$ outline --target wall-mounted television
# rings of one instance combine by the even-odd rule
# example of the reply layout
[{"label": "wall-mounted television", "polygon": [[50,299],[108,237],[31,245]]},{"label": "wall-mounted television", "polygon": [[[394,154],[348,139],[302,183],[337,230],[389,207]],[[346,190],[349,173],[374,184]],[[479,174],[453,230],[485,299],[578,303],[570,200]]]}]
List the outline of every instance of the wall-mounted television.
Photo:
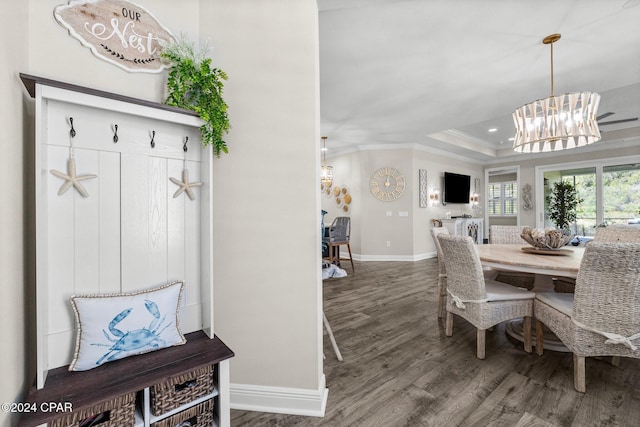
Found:
[{"label": "wall-mounted television", "polygon": [[444,203],[461,204],[468,204],[470,201],[470,176],[466,175],[447,172],[444,172],[444,192],[443,199]]}]

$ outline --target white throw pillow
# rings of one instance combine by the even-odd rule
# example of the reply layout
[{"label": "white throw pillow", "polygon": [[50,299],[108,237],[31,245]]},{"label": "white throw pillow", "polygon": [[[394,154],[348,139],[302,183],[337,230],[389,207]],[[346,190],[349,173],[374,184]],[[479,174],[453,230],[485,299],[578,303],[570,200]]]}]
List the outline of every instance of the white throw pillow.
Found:
[{"label": "white throw pillow", "polygon": [[102,295],[81,295],[71,297],[71,303],[76,317],[77,335],[74,358],[69,367],[69,371],[82,371],[91,369],[107,362],[172,346],[184,344],[186,341],[180,330],[178,322],[178,311],[184,282],[174,282],[167,285],[133,293]]}]

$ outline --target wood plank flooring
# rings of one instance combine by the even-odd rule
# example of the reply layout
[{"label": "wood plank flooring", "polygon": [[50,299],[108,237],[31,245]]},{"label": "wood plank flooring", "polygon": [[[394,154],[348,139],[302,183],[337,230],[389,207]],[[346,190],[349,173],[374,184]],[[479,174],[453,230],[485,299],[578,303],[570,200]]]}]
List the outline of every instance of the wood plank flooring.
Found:
[{"label": "wood plank flooring", "polygon": [[464,320],[454,317],[454,337],[445,337],[444,322],[437,319],[437,264],[435,259],[416,262],[357,262],[355,275],[347,263],[342,264],[350,276],[323,281],[325,310],[344,359],[338,363],[326,335],[324,347],[326,357],[324,367],[329,395],[325,417],[319,418],[232,410],[231,426],[350,426],[607,426],[640,426],[640,359],[622,358],[619,367],[612,366],[607,359],[588,358],[586,365],[587,394],[579,394],[573,389],[572,354],[548,351],[542,356],[528,353],[505,337],[502,324],[487,334],[486,360],[475,358],[475,329]]}]

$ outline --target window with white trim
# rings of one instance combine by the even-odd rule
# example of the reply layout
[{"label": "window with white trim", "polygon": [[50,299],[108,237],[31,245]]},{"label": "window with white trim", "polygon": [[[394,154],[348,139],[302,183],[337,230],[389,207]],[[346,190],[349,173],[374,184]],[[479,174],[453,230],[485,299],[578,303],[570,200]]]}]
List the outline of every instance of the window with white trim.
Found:
[{"label": "window with white trim", "polygon": [[553,188],[554,184],[560,181],[567,181],[575,187],[578,198],[581,200],[576,209],[576,220],[571,226],[571,231],[579,236],[594,236],[598,226],[617,224],[640,224],[640,163],[635,161],[639,157],[633,157],[629,159],[608,159],[591,163],[587,162],[568,164],[562,169],[549,167],[539,168],[543,171],[544,205],[544,227],[556,227],[549,218],[549,202],[547,198]]},{"label": "window with white trim", "polygon": [[518,212],[518,190],[516,181],[510,181],[508,182],[496,182],[488,184],[488,212],[489,216],[515,216]]}]

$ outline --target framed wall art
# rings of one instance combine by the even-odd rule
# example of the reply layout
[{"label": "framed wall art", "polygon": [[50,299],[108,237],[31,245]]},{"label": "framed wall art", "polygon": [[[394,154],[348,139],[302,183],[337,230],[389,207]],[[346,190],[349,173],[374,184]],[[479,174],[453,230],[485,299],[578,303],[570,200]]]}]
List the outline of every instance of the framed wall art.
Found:
[{"label": "framed wall art", "polygon": [[428,203],[429,195],[428,196],[427,177],[427,170],[423,169],[419,169],[419,208],[426,208]]}]

